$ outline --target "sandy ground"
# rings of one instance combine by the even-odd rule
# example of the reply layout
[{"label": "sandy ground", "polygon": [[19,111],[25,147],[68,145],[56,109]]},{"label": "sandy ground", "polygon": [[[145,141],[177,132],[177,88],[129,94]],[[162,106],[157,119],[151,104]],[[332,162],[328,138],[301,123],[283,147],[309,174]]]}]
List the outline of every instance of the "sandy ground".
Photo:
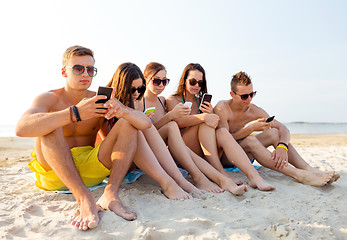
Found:
[{"label": "sandy ground", "polygon": [[[202,198],[183,201],[175,201],[169,200],[162,195],[157,184],[144,175],[135,183],[122,185],[120,196],[125,206],[138,213],[138,220],[128,222],[108,211],[100,213],[101,220],[97,229],[81,232],[73,228],[69,223],[68,219],[76,206],[73,196],[69,194],[59,194],[43,191],[35,187],[32,175],[27,165],[30,160],[29,156],[34,140],[30,138],[0,138],[0,178],[1,182],[0,191],[0,239],[141,239],[293,239],[347,239],[347,135],[292,135],[292,142],[304,159],[312,165],[322,170],[330,170],[334,168],[340,173],[341,177],[338,182],[322,187],[314,187],[303,185],[288,177],[274,171],[263,168],[259,169],[260,174],[270,183],[277,187],[276,191],[270,192],[262,192],[251,188],[244,196],[234,196],[229,193],[212,194],[208,193]],[[245,183],[248,179],[241,173],[233,174]],[[96,199],[101,196],[103,189],[98,189],[93,192]]]}]

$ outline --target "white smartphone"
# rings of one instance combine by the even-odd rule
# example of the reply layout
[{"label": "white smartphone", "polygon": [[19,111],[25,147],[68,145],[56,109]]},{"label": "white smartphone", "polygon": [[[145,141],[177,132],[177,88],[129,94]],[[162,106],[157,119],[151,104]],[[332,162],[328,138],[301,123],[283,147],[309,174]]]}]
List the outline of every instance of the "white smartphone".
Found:
[{"label": "white smartphone", "polygon": [[184,105],[185,106],[189,107],[190,109],[192,105],[192,102],[185,102]]},{"label": "white smartphone", "polygon": [[147,108],[144,112],[146,114],[152,112],[154,112],[156,109],[156,107],[149,107],[151,108]]}]

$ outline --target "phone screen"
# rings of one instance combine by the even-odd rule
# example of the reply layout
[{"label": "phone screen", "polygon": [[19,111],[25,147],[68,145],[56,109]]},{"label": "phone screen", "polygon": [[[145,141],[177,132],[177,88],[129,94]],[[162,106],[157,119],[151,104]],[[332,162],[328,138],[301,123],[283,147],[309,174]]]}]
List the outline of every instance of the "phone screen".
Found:
[{"label": "phone screen", "polygon": [[202,100],[200,104],[199,109],[200,109],[202,104],[205,102],[211,102],[212,96],[211,94],[205,93],[202,98]]},{"label": "phone screen", "polygon": [[112,87],[104,87],[100,86],[98,90],[97,96],[98,95],[103,95],[107,96],[107,99],[101,99],[95,102],[98,103],[106,103],[111,97],[111,96],[113,89]]}]

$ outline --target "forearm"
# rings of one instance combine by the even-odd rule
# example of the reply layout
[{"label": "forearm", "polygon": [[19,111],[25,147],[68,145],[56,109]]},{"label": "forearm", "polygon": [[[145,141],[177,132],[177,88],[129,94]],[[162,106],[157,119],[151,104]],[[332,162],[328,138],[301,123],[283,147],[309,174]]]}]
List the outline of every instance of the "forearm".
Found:
[{"label": "forearm", "polygon": [[204,122],[204,119],[203,114],[194,114],[196,115],[191,115],[184,117],[175,119],[175,120],[180,128],[188,127],[193,126],[200,124]]},{"label": "forearm", "polygon": [[16,128],[16,135],[22,137],[37,137],[46,135],[50,133],[58,128],[66,125],[71,123],[70,110],[68,108],[61,111],[48,113],[42,113],[24,114],[18,122]]},{"label": "forearm", "polygon": [[233,133],[232,134],[235,140],[242,139],[248,136],[254,132],[252,127],[251,126],[250,124],[249,126],[248,126],[237,131]]},{"label": "forearm", "polygon": [[140,130],[143,130],[151,127],[151,120],[142,112],[130,109],[124,109],[123,111],[122,118],[124,118],[126,120],[136,128]]},{"label": "forearm", "polygon": [[166,124],[172,120],[170,114],[170,112],[166,114],[160,119],[153,124],[157,129],[159,129]]}]

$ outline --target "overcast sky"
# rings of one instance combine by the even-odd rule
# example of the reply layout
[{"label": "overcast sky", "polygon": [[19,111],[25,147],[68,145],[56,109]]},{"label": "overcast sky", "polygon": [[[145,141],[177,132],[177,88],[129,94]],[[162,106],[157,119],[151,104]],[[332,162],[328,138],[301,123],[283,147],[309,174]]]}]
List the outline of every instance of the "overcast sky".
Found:
[{"label": "overcast sky", "polygon": [[254,99],[254,103],[262,107],[271,115],[276,115],[277,120],[284,122],[302,121],[317,122],[347,122],[347,14],[347,1],[302,0],[288,1],[266,1],[198,0],[146,1],[142,0],[112,1],[64,1],[34,1],[5,1],[1,1],[1,14],[0,63],[2,68],[0,98],[2,112],[0,120],[0,124],[14,124],[20,116],[30,105],[34,97],[45,91],[65,86],[65,79],[61,77],[62,55],[67,48],[76,44],[91,48],[95,53],[98,75],[94,78],[91,90],[97,90],[98,85],[105,85],[111,78],[117,67],[122,63],[128,61],[135,63],[143,70],[149,62],[156,61],[166,65],[171,82],[163,94],[166,98],[176,90],[181,73],[185,66],[190,62],[201,63],[207,74],[208,90],[213,96],[212,103],[216,104],[220,100],[229,98],[230,89],[229,85],[232,75],[240,71],[246,71],[252,78],[257,95]]}]

